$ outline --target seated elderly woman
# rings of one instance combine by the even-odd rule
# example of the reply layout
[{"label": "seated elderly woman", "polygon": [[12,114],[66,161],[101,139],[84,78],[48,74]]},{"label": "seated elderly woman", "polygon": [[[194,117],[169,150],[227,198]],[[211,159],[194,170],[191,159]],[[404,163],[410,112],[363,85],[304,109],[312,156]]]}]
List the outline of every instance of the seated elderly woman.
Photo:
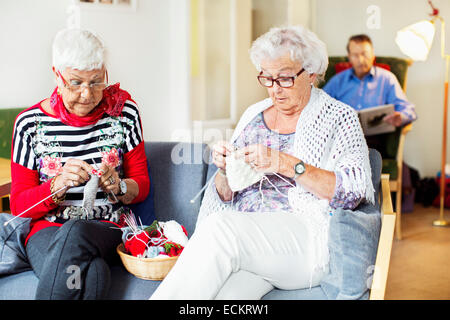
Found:
[{"label": "seated elderly woman", "polygon": [[29,261],[39,280],[35,299],[103,299],[109,288],[110,280],[109,265],[117,256],[115,249],[121,241],[121,217],[126,211],[123,205],[141,201],[146,198],[150,187],[140,116],[136,104],[127,92],[119,88],[119,84],[108,86],[104,46],[98,37],[86,30],[61,30],[56,36],[53,45],[53,69],[57,86],[50,96],[19,114],[14,125],[11,172],[12,176],[11,197],[11,211],[15,215],[32,218],[30,231],[26,239],[26,250]]},{"label": "seated elderly woman", "polygon": [[[272,29],[254,42],[250,52],[252,61],[259,72],[258,81],[266,88],[270,97],[249,107],[241,117],[230,143],[220,142],[213,147],[213,161],[220,170],[205,192],[196,229],[176,264],[152,296],[153,299],[259,299],[275,287],[283,289],[300,289],[318,285],[329,269],[328,233],[330,214],[335,208],[354,208],[362,201],[374,202],[374,189],[372,184],[368,150],[357,116],[352,108],[332,98],[315,86],[318,77],[324,74],[328,61],[325,45],[310,31],[300,26]],[[243,160],[247,166],[251,165],[257,173],[265,174],[261,180],[240,190],[230,189],[229,180],[245,170],[229,172],[231,163],[239,169],[235,162]]]}]

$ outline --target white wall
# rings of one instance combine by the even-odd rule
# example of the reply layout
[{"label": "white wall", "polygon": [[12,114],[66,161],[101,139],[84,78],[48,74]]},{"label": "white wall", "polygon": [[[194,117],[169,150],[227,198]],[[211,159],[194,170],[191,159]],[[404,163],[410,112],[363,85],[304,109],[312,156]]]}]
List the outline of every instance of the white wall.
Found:
[{"label": "white wall", "polygon": [[[361,0],[357,1],[351,0],[316,0],[316,31],[318,35],[328,46],[329,55],[342,55],[346,53],[345,46],[349,36],[359,33],[367,33],[373,40],[376,55],[405,57],[394,42],[395,37],[398,30],[417,21],[429,18],[428,14],[432,12],[426,0]],[[407,136],[405,147],[405,162],[419,170],[421,176],[434,176],[440,168],[442,133],[442,118],[444,95],[444,75],[445,63],[440,54],[440,23],[437,23],[437,30],[432,49],[426,62],[416,62],[409,68],[408,79],[407,96],[416,106],[418,120],[414,123],[413,130]],[[366,11],[371,4],[379,7],[381,11],[380,29],[368,29],[367,20],[370,16]],[[440,10],[440,15],[450,21],[450,0],[434,0],[433,5]],[[450,53],[450,31],[447,26],[447,53]],[[450,162],[450,145],[447,154],[447,162]]]},{"label": "white wall", "polygon": [[[189,45],[188,41],[189,5],[187,0],[139,0],[136,12],[116,12],[92,10],[81,10],[81,27],[93,30],[101,36],[108,48],[108,70],[110,82],[120,82],[122,88],[128,91],[140,106],[145,140],[170,140],[174,130],[188,128],[190,124],[189,97]],[[30,106],[47,97],[51,93],[54,83],[51,71],[51,43],[56,32],[65,27],[68,16],[67,9],[72,2],[69,0],[0,0],[0,107]]]}]

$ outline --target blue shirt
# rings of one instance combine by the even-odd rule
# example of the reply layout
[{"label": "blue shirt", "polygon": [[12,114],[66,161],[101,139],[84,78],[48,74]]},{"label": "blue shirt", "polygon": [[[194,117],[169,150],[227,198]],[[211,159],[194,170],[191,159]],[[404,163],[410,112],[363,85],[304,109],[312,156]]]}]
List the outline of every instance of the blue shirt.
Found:
[{"label": "blue shirt", "polygon": [[402,125],[411,122],[417,119],[414,105],[408,101],[397,79],[394,74],[387,70],[379,67],[373,66],[368,74],[363,77],[363,79],[359,79],[355,74],[353,68],[351,68],[337,74],[330,79],[323,88],[330,96],[349,105],[355,109],[359,110],[375,106],[389,104],[394,104],[395,110],[401,113],[402,117]]}]

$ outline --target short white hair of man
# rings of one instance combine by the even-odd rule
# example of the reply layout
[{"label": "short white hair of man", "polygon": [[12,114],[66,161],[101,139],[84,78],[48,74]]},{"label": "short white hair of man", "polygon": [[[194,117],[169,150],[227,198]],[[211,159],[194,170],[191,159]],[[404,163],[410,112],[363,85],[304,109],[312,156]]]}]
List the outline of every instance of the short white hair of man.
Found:
[{"label": "short white hair of man", "polygon": [[58,70],[64,70],[65,68],[69,68],[86,71],[97,69],[101,69],[105,64],[105,59],[106,51],[103,43],[98,36],[87,30],[77,29],[63,29],[57,33],[53,42],[52,52],[53,66]]},{"label": "short white hair of man", "polygon": [[261,72],[261,62],[265,59],[276,59],[290,52],[290,59],[295,62],[301,62],[303,67],[308,73],[317,75],[319,80],[322,79],[328,66],[328,56],[325,43],[318,38],[316,34],[300,25],[295,26],[279,27],[272,28],[266,33],[257,38],[253,43],[250,52],[250,57],[257,70]]}]

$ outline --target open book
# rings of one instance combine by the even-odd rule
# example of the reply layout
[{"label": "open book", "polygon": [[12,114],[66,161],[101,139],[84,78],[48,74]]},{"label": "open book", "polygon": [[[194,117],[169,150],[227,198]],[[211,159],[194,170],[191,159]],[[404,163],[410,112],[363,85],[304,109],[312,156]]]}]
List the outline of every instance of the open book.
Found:
[{"label": "open book", "polygon": [[394,104],[387,104],[368,108],[358,111],[358,116],[365,136],[369,136],[379,134],[391,132],[395,131],[395,126],[394,126],[383,121],[383,118],[388,115],[394,113]]}]

